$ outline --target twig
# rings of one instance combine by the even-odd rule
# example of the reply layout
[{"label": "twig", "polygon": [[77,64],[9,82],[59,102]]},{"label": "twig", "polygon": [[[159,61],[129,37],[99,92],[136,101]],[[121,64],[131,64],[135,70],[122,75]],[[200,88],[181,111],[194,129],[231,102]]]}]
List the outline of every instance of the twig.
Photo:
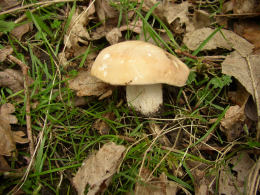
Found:
[{"label": "twig", "polygon": [[247,62],[248,67],[250,72],[250,75],[253,87],[254,93],[254,99],[256,104],[258,117],[257,130],[257,139],[259,142],[260,138],[260,105],[259,98],[257,90],[257,88],[253,72],[249,57],[250,56],[246,56],[245,58]]},{"label": "twig", "polygon": [[24,78],[24,90],[26,102],[25,101],[26,107],[26,117],[27,133],[29,141],[29,147],[31,158],[34,152],[34,144],[32,134],[31,116],[30,107],[30,103],[29,86],[29,80],[28,71],[29,67],[24,63],[23,62],[12,55],[10,55],[9,54],[8,59],[17,64],[21,67]]},{"label": "twig", "polygon": [[200,60],[204,63],[215,66],[219,66],[219,65],[209,60],[205,59],[201,59],[200,57],[194,56],[191,54],[187,52],[185,52],[177,49],[174,51],[178,54],[180,54],[195,60]]},{"label": "twig", "polygon": [[[6,11],[0,12],[0,16],[2,15],[11,13],[17,11],[23,10],[31,7],[45,5],[47,4],[50,5],[57,3],[68,2],[72,2],[76,0],[52,0],[50,1],[46,1],[35,3],[30,4],[20,7],[11,9]],[[79,0],[77,1],[81,1],[83,0]]]}]

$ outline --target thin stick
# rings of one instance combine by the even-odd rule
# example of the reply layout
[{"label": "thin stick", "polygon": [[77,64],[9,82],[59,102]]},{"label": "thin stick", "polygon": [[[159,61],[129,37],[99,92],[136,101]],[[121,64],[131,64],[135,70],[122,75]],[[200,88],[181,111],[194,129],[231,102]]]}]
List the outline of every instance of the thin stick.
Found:
[{"label": "thin stick", "polygon": [[31,158],[34,152],[34,144],[32,134],[31,116],[30,107],[30,103],[29,86],[29,80],[28,71],[29,67],[24,63],[15,57],[9,54],[8,59],[17,64],[21,67],[24,78],[24,91],[26,100],[25,105],[26,103],[26,117],[27,133],[29,141],[29,147]]},{"label": "thin stick", "polygon": [[250,75],[253,87],[254,93],[254,99],[256,104],[258,117],[257,130],[257,139],[259,142],[260,138],[260,105],[259,105],[260,103],[258,94],[257,90],[257,86],[255,80],[252,68],[250,61],[249,56],[246,56],[245,58],[247,62],[248,67],[250,71]]},{"label": "thin stick", "polygon": [[[50,5],[57,3],[68,2],[73,2],[76,0],[54,0],[50,1],[46,1],[35,3],[29,4],[21,7],[15,8],[5,11],[1,12],[0,15],[8,14],[13,12],[23,10],[31,7],[45,5],[47,4]],[[81,1],[83,0],[79,0],[77,1]]]}]

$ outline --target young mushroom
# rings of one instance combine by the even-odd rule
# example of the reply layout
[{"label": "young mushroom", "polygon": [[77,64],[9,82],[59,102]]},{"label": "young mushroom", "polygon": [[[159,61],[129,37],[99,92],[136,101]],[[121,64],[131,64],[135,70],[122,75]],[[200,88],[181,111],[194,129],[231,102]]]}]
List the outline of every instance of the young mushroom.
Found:
[{"label": "young mushroom", "polygon": [[135,110],[140,112],[144,115],[150,115],[158,111],[163,102],[162,84],[167,84],[180,87],[185,85],[187,79],[189,74],[189,68],[181,61],[178,58],[158,47],[149,43],[141,41],[125,41],[108,47],[102,50],[97,57],[91,69],[91,74],[101,80],[112,85],[126,85],[126,97],[128,105],[132,106]]}]

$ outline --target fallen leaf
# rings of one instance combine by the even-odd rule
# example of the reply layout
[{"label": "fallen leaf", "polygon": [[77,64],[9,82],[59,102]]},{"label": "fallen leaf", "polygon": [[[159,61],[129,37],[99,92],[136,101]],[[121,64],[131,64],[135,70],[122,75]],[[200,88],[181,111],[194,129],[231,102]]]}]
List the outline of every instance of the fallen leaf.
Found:
[{"label": "fallen leaf", "polygon": [[125,151],[125,147],[121,145],[117,145],[111,142],[103,145],[103,146],[96,154],[91,156],[82,163],[82,167],[78,171],[73,179],[73,183],[78,192],[78,194],[83,195],[87,184],[89,186],[87,195],[93,195],[104,192],[108,186],[112,177],[117,170],[118,167],[122,160],[124,151]]},{"label": "fallen leaf", "polygon": [[226,195],[231,195],[244,194],[244,192],[247,192],[246,185],[247,179],[251,168],[255,163],[249,156],[246,152],[240,152],[235,156],[230,159],[222,169],[220,172],[219,181],[219,194]]},{"label": "fallen leaf", "polygon": [[[256,104],[260,105],[260,55],[249,55],[248,57],[248,61],[237,52],[235,51],[226,57],[222,64],[222,73],[232,76],[234,76],[246,89],[253,97],[255,96],[254,85],[253,87],[253,83],[254,81],[256,85],[256,89],[255,89],[258,94],[258,99],[256,100]],[[253,78],[252,80],[251,76],[251,72],[250,69],[252,70]],[[257,111],[260,113],[260,110]]]},{"label": "fallen leaf", "polygon": [[0,3],[0,9],[1,11],[15,6],[19,4],[17,0],[1,0]]},{"label": "fallen leaf", "polygon": [[120,37],[121,39],[122,35],[122,34],[119,28],[113,28],[112,30],[107,33],[105,34],[107,35],[105,35],[108,42],[112,45],[118,43]]},{"label": "fallen leaf", "polygon": [[16,117],[17,116],[12,115],[13,112],[15,112],[15,108],[13,104],[9,103],[5,103],[7,104],[3,104],[0,108],[0,114],[1,118],[10,124],[16,124],[18,121]]},{"label": "fallen leaf", "polygon": [[236,105],[240,105],[238,106],[242,107],[248,99],[250,95],[244,87],[245,86],[241,85],[237,80],[235,83],[237,87],[236,91],[228,91],[228,97],[233,104]]},{"label": "fallen leaf", "polygon": [[24,143],[28,143],[28,139],[26,138],[21,138],[25,135],[23,132],[19,131],[11,131],[11,125],[9,124],[15,124],[18,122],[16,117],[12,115],[11,114],[15,111],[15,107],[12,104],[8,103],[7,104],[3,104],[0,108],[0,141],[1,139],[0,146],[0,155],[11,156],[13,151],[14,152],[16,151],[16,147],[15,142],[23,144]]},{"label": "fallen leaf", "polygon": [[168,147],[172,146],[171,142],[169,140],[166,135],[160,135],[163,133],[159,125],[153,122],[150,122],[149,125],[149,129],[150,133],[152,133],[154,138],[158,137],[156,136],[161,136],[158,139],[159,143],[165,146],[169,146]]},{"label": "fallen leaf", "polygon": [[69,48],[73,48],[75,51],[82,46],[79,45],[83,44],[84,45],[88,45],[88,41],[85,41],[90,39],[89,33],[88,32],[86,26],[90,20],[89,17],[95,13],[95,9],[94,4],[91,4],[91,1],[89,7],[84,6],[80,7],[82,8],[82,12],[80,8],[77,8],[73,16],[72,17],[69,28],[68,28],[67,32],[64,36],[64,45],[65,45]]},{"label": "fallen leaf", "polygon": [[[171,181],[168,180],[166,175],[164,174],[166,173],[162,173],[159,178],[156,177],[152,177],[148,182],[142,182],[136,183],[135,187],[135,191],[134,194],[139,195],[173,195],[177,194],[178,189],[178,185],[175,182]],[[142,180],[144,180],[150,175],[150,171],[147,169],[143,169],[142,174],[141,173]]]},{"label": "fallen leaf", "polygon": [[258,3],[257,4],[257,0],[232,0],[233,2],[233,12],[236,14],[248,13],[252,13],[256,12],[255,9],[256,8]]},{"label": "fallen leaf", "polygon": [[247,19],[247,20],[240,21],[234,24],[234,30],[235,32],[243,37],[254,45],[255,49],[256,50],[260,48],[260,26],[256,21],[252,21]]},{"label": "fallen leaf", "polygon": [[229,142],[233,141],[238,138],[243,131],[243,127],[245,123],[246,117],[244,111],[244,106],[241,107],[237,105],[235,106],[231,106],[227,111],[224,118],[222,119],[220,123],[221,123],[220,129],[224,132]]},{"label": "fallen leaf", "polygon": [[[245,56],[251,53],[252,53],[254,46],[246,40],[235,33],[231,31],[223,29],[222,28],[221,32],[219,31],[210,39],[202,49],[202,51],[205,50],[211,50],[219,48],[230,50],[234,49],[240,53],[241,55]],[[214,29],[208,28],[202,28],[196,30],[192,32],[187,33],[184,37],[183,41],[186,46],[191,50],[196,50],[202,43],[204,41],[214,32]]]},{"label": "fallen leaf", "polygon": [[207,175],[205,170],[203,171],[199,169],[196,166],[196,168],[193,172],[193,174],[195,182],[194,181],[195,194],[201,195],[206,194],[204,195],[209,194],[210,191],[212,191],[212,185],[211,185],[214,180],[214,177]]},{"label": "fallen leaf", "polygon": [[173,29],[175,33],[181,33],[185,30],[182,30],[183,25],[185,24],[186,29],[186,33],[194,30],[194,27],[191,21],[188,16],[189,12],[188,8],[192,5],[187,1],[185,1],[179,4],[177,4],[173,2],[165,0],[161,2],[156,0],[144,0],[142,5],[143,5],[142,9],[147,12],[154,6],[158,3],[158,4],[154,11],[154,14],[160,18],[164,20],[169,24],[173,24]]},{"label": "fallen leaf", "polygon": [[251,95],[248,99],[248,100],[245,106],[245,115],[250,119],[253,121],[257,121],[258,120],[257,111],[257,107]]},{"label": "fallen leaf", "polygon": [[5,69],[5,70],[0,72],[0,86],[5,87],[7,87],[11,89],[14,93],[19,91],[22,90],[23,90],[24,86],[23,75],[21,71],[19,71],[11,69]]},{"label": "fallen leaf", "polygon": [[210,16],[206,11],[202,10],[195,10],[193,17],[193,23],[195,27],[195,29],[198,29],[209,26],[211,24],[211,20]]},{"label": "fallen leaf", "polygon": [[11,31],[11,35],[12,35],[18,39],[19,40],[21,40],[22,36],[28,32],[29,31],[33,29],[33,27],[32,23],[26,23],[21,25],[20,25],[16,27]]},{"label": "fallen leaf", "polygon": [[117,18],[118,18],[119,13],[118,12],[115,8],[113,8],[110,4],[111,1],[105,0],[96,0],[95,3],[96,8],[98,17],[100,22],[105,23],[106,23],[106,19]]},{"label": "fallen leaf", "polygon": [[3,62],[7,57],[7,56],[12,54],[13,50],[13,48],[9,46],[5,47],[1,49],[0,50],[0,62]]},{"label": "fallen leaf", "polygon": [[91,76],[90,72],[88,71],[80,71],[77,76],[73,79],[69,80],[69,88],[74,90],[77,91],[77,96],[92,96],[92,95],[96,96],[100,96],[105,93],[112,88],[111,87],[109,84],[103,82],[95,77]]},{"label": "fallen leaf", "polygon": [[[107,135],[109,132],[111,128],[110,127],[104,119],[98,119],[94,122],[93,127],[94,129],[98,130],[99,134],[103,135]],[[107,112],[109,113],[105,113],[105,114],[101,116],[104,118],[110,120],[114,120],[115,118],[115,117],[114,113],[110,112]]]}]

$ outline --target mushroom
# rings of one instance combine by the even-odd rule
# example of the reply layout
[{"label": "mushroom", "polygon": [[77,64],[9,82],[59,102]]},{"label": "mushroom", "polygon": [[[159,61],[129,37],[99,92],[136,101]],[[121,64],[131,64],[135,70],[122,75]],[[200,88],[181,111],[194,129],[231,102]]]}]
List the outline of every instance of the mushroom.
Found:
[{"label": "mushroom", "polygon": [[97,57],[91,68],[91,74],[101,80],[112,85],[126,85],[126,97],[128,105],[132,106],[135,110],[140,112],[145,115],[150,115],[159,110],[160,106],[163,102],[162,84],[167,84],[177,86],[184,86],[189,74],[189,68],[181,61],[178,58],[158,47],[149,43],[141,41],[125,41],[108,47],[102,50]]}]

